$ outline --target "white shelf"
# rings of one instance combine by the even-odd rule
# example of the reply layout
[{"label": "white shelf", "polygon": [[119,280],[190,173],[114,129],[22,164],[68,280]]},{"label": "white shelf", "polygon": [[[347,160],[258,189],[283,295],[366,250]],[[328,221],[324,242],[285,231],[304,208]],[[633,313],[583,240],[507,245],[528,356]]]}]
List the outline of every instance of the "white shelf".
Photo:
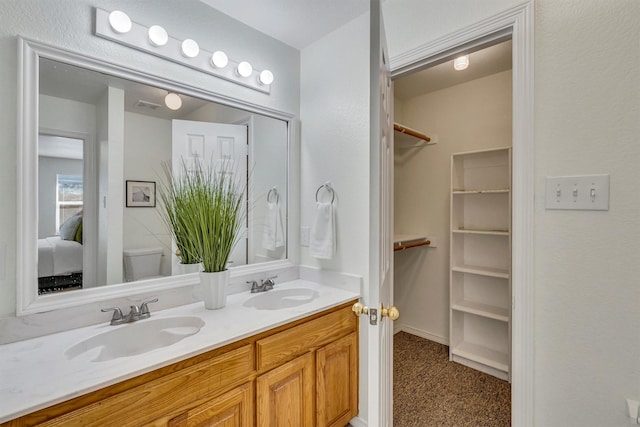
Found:
[{"label": "white shelf", "polygon": [[412,243],[425,240],[427,237],[423,235],[417,234],[395,234],[394,237],[394,245],[404,244],[408,243]]},{"label": "white shelf", "polygon": [[504,269],[493,268],[481,266],[465,265],[461,265],[457,266],[452,266],[451,270],[455,272],[469,273],[478,275],[498,278],[505,279],[509,279],[509,271]]},{"label": "white shelf", "polygon": [[451,304],[451,309],[472,314],[504,322],[509,322],[509,310],[505,308],[496,307],[471,301],[458,301]]},{"label": "white shelf", "polygon": [[452,233],[467,234],[486,235],[505,236],[509,237],[510,233],[508,230],[487,230],[467,229],[455,229],[451,230]]},{"label": "white shelf", "polygon": [[469,360],[474,361],[504,372],[509,372],[509,359],[507,354],[487,348],[483,346],[467,342],[460,342],[455,348],[451,347],[451,354],[459,356]]},{"label": "white shelf", "polygon": [[432,141],[431,138],[421,132],[398,123],[394,123],[394,144],[399,148],[410,148],[423,147],[429,145],[434,145],[436,141]]},{"label": "white shelf", "polygon": [[507,194],[511,191],[508,189],[454,189],[451,193],[455,195],[476,194],[499,194],[503,193]]}]

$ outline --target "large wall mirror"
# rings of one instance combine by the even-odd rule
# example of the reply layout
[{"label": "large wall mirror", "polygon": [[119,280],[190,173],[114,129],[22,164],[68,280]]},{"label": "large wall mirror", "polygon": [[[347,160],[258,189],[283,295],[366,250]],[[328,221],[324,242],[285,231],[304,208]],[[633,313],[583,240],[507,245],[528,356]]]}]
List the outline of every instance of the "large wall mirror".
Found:
[{"label": "large wall mirror", "polygon": [[[193,271],[182,265],[159,211],[161,207],[159,193],[167,178],[164,168],[180,164],[187,156],[198,157],[207,162],[232,162],[247,196],[246,228],[230,259],[229,268],[287,260],[288,179],[290,128],[290,116],[233,100],[223,99],[191,87],[134,71],[34,42],[20,39],[21,65],[22,128],[20,151],[20,233],[18,284],[18,315],[69,305],[69,301],[125,293],[128,289],[178,286],[186,282],[182,276]],[[141,254],[149,261],[140,264]]]}]

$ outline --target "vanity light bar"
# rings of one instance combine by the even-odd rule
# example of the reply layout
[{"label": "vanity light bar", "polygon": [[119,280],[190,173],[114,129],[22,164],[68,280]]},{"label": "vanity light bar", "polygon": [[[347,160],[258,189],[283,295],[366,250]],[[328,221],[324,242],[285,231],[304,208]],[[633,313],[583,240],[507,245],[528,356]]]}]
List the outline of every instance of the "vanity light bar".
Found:
[{"label": "vanity light bar", "polygon": [[209,52],[201,48],[196,41],[191,39],[179,40],[168,35],[165,29],[157,25],[146,27],[130,20],[124,12],[118,11],[109,12],[96,7],[96,35],[115,42],[192,68],[264,93],[270,94],[272,82],[274,78],[272,72],[268,70],[255,70],[247,61],[232,61],[223,51]]}]

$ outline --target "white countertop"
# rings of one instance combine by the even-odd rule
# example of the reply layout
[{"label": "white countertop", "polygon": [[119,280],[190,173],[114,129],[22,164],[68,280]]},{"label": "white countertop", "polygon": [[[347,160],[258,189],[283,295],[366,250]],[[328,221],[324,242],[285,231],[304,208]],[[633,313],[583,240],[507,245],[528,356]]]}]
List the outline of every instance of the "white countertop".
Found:
[{"label": "white countertop", "polygon": [[318,295],[310,301],[297,306],[272,310],[257,309],[245,303],[250,299],[273,291],[262,294],[239,293],[228,296],[226,307],[218,310],[206,310],[202,302],[164,310],[152,314],[151,319],[176,316],[199,316],[205,323],[199,332],[174,344],[142,354],[105,361],[95,362],[80,358],[69,360],[64,353],[71,346],[89,337],[117,328],[127,327],[129,325],[113,326],[105,323],[8,344],[0,346],[0,422],[4,422],[151,371],[313,314],[357,298],[359,294],[350,291],[305,280],[296,280],[279,284],[273,289],[302,288],[316,290]]}]

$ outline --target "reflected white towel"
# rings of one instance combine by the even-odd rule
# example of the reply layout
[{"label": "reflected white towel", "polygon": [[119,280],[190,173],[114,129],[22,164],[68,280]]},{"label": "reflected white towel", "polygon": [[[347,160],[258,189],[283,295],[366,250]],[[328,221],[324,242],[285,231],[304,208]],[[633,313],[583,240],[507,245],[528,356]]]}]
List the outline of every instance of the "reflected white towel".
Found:
[{"label": "reflected white towel", "polygon": [[279,202],[273,203],[268,201],[267,206],[267,211],[264,224],[262,244],[264,249],[270,250],[274,250],[285,245],[284,238],[284,234]]},{"label": "reflected white towel", "polygon": [[336,249],[335,220],[334,216],[333,203],[316,202],[316,213],[310,236],[310,252],[311,256],[321,259],[331,259]]}]

